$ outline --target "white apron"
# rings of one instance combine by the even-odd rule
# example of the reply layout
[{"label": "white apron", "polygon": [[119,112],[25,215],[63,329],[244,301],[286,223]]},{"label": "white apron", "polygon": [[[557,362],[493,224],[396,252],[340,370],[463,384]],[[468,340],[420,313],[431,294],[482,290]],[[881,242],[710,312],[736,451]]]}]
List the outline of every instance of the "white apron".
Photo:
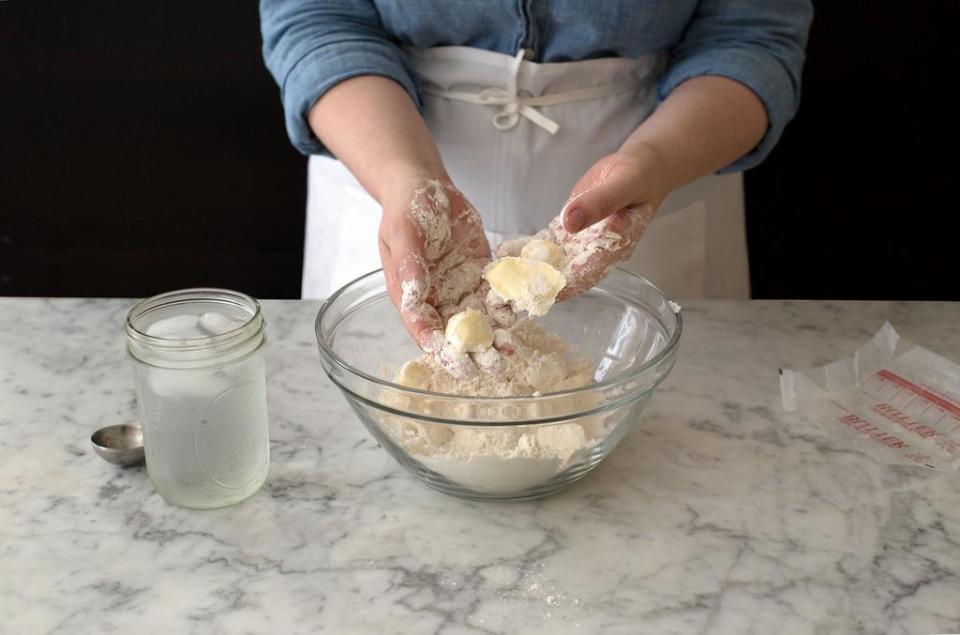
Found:
[{"label": "white apron", "polygon": [[[615,151],[653,110],[664,56],[656,53],[635,60],[611,58],[562,63],[540,64],[485,50],[463,47],[439,47],[407,51],[407,61],[417,76],[424,101],[424,116],[453,182],[480,212],[492,245],[507,238],[535,233],[559,213],[577,179],[598,159]],[[749,298],[741,175],[707,176],[669,195],[626,267],[650,279],[673,298]],[[347,282],[380,266],[377,235],[381,209],[339,160],[317,155],[310,157],[303,285],[303,298],[324,298]]]}]

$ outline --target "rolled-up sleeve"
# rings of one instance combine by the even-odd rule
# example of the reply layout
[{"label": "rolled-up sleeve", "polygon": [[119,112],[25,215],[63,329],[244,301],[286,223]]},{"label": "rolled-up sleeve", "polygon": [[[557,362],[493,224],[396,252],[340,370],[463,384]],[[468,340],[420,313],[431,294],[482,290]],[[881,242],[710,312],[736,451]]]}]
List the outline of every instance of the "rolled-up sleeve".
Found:
[{"label": "rolled-up sleeve", "polygon": [[764,137],[754,149],[720,172],[732,172],[750,168],[762,161],[774,146],[799,105],[801,74],[805,48],[813,11],[810,0],[702,0],[689,24],[683,37],[671,53],[671,61],[659,88],[659,97],[662,101],[681,83],[693,77],[708,75],[728,77],[744,85],[753,91],[764,105],[768,116],[768,128]]},{"label": "rolled-up sleeve", "polygon": [[370,0],[260,0],[260,10],[264,60],[269,70],[280,87],[287,131],[293,145],[304,154],[324,153],[325,149],[309,128],[307,118],[310,108],[334,85],[349,78],[362,75],[376,75],[393,79],[405,88],[415,102],[420,103],[415,84],[409,71],[405,66],[399,46],[384,29],[378,12]]}]

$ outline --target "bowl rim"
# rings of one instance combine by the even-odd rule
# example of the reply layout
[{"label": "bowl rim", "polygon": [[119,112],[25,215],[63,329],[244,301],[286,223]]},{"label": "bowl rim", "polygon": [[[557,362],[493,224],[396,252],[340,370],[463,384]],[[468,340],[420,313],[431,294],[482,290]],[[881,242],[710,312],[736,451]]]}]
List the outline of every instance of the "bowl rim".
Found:
[{"label": "bowl rim", "polygon": [[342,286],[324,301],[316,315],[314,332],[322,355],[345,371],[378,385],[403,392],[435,398],[454,399],[468,399],[478,401],[520,403],[547,398],[572,396],[600,389],[606,389],[628,382],[663,361],[677,348],[683,328],[682,308],[659,288],[645,277],[618,266],[615,270],[637,279],[651,288],[664,299],[673,312],[677,322],[676,327],[664,347],[651,358],[636,368],[616,374],[612,378],[575,388],[535,395],[502,397],[490,396],[465,396],[426,390],[404,386],[372,375],[354,367],[341,358],[328,344],[321,335],[321,322],[326,313],[345,291],[364,280],[383,273],[382,267],[361,275]]}]

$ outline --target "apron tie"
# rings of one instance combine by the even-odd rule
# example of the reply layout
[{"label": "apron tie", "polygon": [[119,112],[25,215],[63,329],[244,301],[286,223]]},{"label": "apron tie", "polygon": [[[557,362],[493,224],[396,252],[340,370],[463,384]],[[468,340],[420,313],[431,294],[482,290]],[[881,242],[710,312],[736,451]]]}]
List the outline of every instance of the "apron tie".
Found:
[{"label": "apron tie", "polygon": [[534,96],[527,91],[518,90],[518,74],[527,49],[521,49],[510,62],[507,87],[489,87],[476,92],[449,90],[427,82],[421,86],[422,92],[439,97],[481,105],[498,107],[492,118],[493,127],[503,131],[516,127],[522,116],[552,135],[558,132],[559,124],[539,111],[538,107],[581,101],[633,91],[637,89],[636,85],[628,83],[614,83],[548,95]]}]

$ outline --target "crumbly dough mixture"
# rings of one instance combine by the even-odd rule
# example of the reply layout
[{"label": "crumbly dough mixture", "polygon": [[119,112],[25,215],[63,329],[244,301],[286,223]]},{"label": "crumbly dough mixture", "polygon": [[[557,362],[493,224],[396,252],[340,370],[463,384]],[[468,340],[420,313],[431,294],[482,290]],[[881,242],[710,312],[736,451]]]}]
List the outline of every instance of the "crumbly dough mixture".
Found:
[{"label": "crumbly dough mixture", "polygon": [[537,324],[531,320],[521,320],[509,329],[515,350],[513,354],[505,356],[505,365],[500,373],[478,373],[466,378],[454,378],[427,354],[405,363],[393,381],[402,385],[429,391],[463,396],[504,397],[527,396],[570,389],[587,385],[592,382],[591,368],[586,360],[571,357],[562,338],[548,334]]},{"label": "crumbly dough mixture", "polygon": [[[395,415],[383,415],[383,431],[406,452],[426,467],[471,490],[487,494],[515,494],[542,484],[584,458],[589,449],[604,440],[610,431],[602,416],[590,416],[566,423],[519,427],[467,426],[437,424]],[[405,364],[394,378],[395,382],[405,386],[454,395],[493,397],[529,396],[579,387],[592,383],[592,367],[586,360],[572,356],[561,338],[547,334],[536,322],[522,319],[510,329],[516,350],[507,357],[503,371],[495,374],[481,373],[465,379],[454,378],[429,356],[424,355]],[[438,417],[459,417],[475,405],[467,401],[459,403],[417,395],[401,395],[394,392],[385,394],[384,400],[394,406]],[[592,395],[574,395],[553,406],[589,409],[598,399]]]}]

